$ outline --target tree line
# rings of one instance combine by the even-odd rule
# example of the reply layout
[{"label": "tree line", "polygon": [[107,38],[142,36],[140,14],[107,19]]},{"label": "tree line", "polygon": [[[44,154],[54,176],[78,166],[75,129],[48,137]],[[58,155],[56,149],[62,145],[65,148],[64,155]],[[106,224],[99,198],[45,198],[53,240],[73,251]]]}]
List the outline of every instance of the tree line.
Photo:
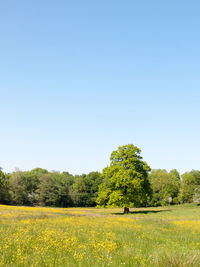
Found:
[{"label": "tree line", "polygon": [[73,175],[67,172],[62,172],[62,173],[55,171],[50,172],[45,169],[40,168],[36,168],[30,171],[17,171],[7,174],[0,170],[0,204],[21,205],[28,205],[33,206],[37,205],[42,206],[69,207],[92,207],[96,205],[96,200],[98,192],[98,187],[102,181],[101,176],[99,172],[92,172],[88,174],[77,175]]},{"label": "tree line", "polygon": [[168,172],[162,169],[155,169],[151,170],[147,163],[143,161],[140,154],[141,150],[132,145],[128,145],[117,148],[119,149],[112,152],[110,159],[110,165],[103,169],[102,173],[98,172],[90,172],[89,174],[75,175],[65,172],[50,171],[40,168],[36,168],[30,171],[23,171],[17,170],[11,173],[4,173],[2,168],[0,168],[0,204],[19,205],[66,207],[93,207],[97,205],[105,207],[116,206],[124,207],[159,206],[197,202],[196,203],[200,202],[200,170],[193,170],[180,175],[178,171],[175,169]]}]

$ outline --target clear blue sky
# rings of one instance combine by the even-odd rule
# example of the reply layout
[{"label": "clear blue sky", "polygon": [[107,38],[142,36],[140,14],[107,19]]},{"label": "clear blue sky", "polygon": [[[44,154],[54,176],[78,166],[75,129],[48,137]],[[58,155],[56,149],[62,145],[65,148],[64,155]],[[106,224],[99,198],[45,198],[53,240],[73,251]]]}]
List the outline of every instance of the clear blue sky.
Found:
[{"label": "clear blue sky", "polygon": [[15,166],[25,171],[38,166],[50,170],[68,171],[74,174],[87,173],[94,170],[101,170],[109,164],[110,153],[120,145],[132,143],[142,149],[142,155],[152,168],[178,169],[181,173],[194,169],[200,169],[200,27],[200,1],[173,0],[163,1],[158,0],[134,1],[103,0],[55,1],[46,0],[18,1],[11,0],[0,2],[0,164],[6,172],[14,171]]}]

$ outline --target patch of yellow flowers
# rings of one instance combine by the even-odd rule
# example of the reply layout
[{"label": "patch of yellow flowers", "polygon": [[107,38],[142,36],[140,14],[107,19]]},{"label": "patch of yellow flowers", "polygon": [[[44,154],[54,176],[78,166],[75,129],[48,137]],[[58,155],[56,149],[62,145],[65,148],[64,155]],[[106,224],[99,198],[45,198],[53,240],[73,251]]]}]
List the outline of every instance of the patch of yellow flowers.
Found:
[{"label": "patch of yellow flowers", "polygon": [[185,229],[189,229],[193,231],[200,231],[200,220],[180,220],[178,221],[173,221],[174,224],[179,227],[183,229],[183,228]]},{"label": "patch of yellow flowers", "polygon": [[[70,209],[19,207],[12,207],[0,205],[0,212],[0,266],[22,265],[33,266],[56,266],[60,265],[71,266],[76,266],[77,263],[85,262],[93,264],[94,259],[97,266],[103,263],[109,266],[112,262],[112,256],[121,246],[117,240],[116,235],[112,230],[113,228],[118,229],[124,228],[131,229],[138,229],[142,226],[134,220],[129,218],[113,218],[105,216],[100,217],[88,216],[81,216],[85,212],[90,212],[90,210],[82,211]],[[77,214],[80,216],[75,216],[72,214]]]},{"label": "patch of yellow flowers", "polygon": [[[193,252],[200,250],[200,240],[198,235],[191,235],[200,229],[200,220],[188,220],[181,220],[181,216],[179,210],[177,212],[178,218],[175,213],[169,214],[165,213],[141,214],[120,215],[117,209],[94,209],[71,208],[67,209],[57,208],[29,207],[17,207],[0,205],[0,266],[49,266],[64,266],[71,267],[75,266],[84,267],[91,266],[95,267],[104,266],[161,266],[159,260],[156,264],[156,260],[161,258],[162,254],[168,253],[166,257],[170,257],[170,262],[173,262],[173,257],[177,257],[177,252],[185,253],[185,249],[189,249],[187,253],[180,257],[181,262],[176,266],[183,266],[181,261],[185,262],[184,258],[189,259],[195,259],[195,264],[191,263],[187,266],[200,266],[200,258],[194,258]],[[166,263],[162,266],[167,266],[169,260],[166,258]],[[185,228],[192,231],[184,231]]]}]

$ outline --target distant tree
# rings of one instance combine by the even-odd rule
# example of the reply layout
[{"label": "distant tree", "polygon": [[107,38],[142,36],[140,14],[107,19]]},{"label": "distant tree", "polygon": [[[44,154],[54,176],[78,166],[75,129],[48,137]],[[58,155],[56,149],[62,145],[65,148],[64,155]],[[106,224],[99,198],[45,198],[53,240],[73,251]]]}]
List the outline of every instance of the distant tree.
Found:
[{"label": "distant tree", "polygon": [[90,173],[86,175],[85,180],[86,188],[88,197],[86,202],[86,206],[95,206],[96,204],[96,200],[97,198],[99,185],[102,183],[102,177],[100,173],[98,172],[90,172]]},{"label": "distant tree", "polygon": [[101,176],[99,172],[92,172],[88,174],[78,175],[77,174],[74,178],[74,182],[72,186],[72,191],[71,189],[70,195],[72,199],[75,206],[80,206],[82,207],[87,206],[91,207],[96,205],[96,200],[98,192],[98,186],[101,184],[102,180]]},{"label": "distant tree", "polygon": [[11,200],[11,198],[9,188],[9,175],[6,175],[2,170],[2,168],[0,168],[0,204],[9,204]]},{"label": "distant tree", "polygon": [[175,205],[177,202],[177,198],[179,190],[180,184],[180,176],[177,170],[172,170],[168,173],[166,170],[158,169],[156,170],[152,170],[152,171],[149,176],[149,180],[151,184],[151,186],[153,190],[153,197],[151,203],[151,205],[155,206],[160,205],[166,205],[174,203]]},{"label": "distant tree", "polygon": [[170,177],[171,175],[171,180],[179,186],[180,184],[181,179],[180,176],[179,172],[175,169],[172,169],[169,173]]},{"label": "distant tree", "polygon": [[61,183],[68,186],[72,186],[74,182],[74,176],[68,172],[65,171],[61,173],[60,176]]},{"label": "distant tree", "polygon": [[198,184],[196,178],[191,174],[187,172],[182,175],[181,188],[180,186],[179,201],[182,203],[189,203],[193,202],[193,198],[194,192],[197,187]]},{"label": "distant tree", "polygon": [[60,174],[55,172],[51,173],[50,172],[40,177],[40,181],[37,192],[38,194],[38,200],[40,204],[40,205],[51,206],[70,206],[71,204],[71,200],[69,194],[69,189],[62,181]]},{"label": "distant tree", "polygon": [[124,212],[128,212],[130,207],[138,207],[147,205],[151,194],[151,190],[150,185],[148,179],[148,173],[150,169],[146,162],[143,161],[141,155],[140,157],[141,150],[135,146],[131,144],[127,145],[118,147],[118,150],[112,152],[110,159],[111,161],[110,166],[104,169],[102,174],[103,182],[100,186],[97,200],[97,204],[102,206],[120,206],[124,207]]},{"label": "distant tree", "polygon": [[199,185],[195,188],[193,196],[193,201],[194,203],[198,203],[199,205],[200,201],[200,185]]},{"label": "distant tree", "polygon": [[49,173],[42,175],[40,178],[40,180],[37,192],[38,194],[38,200],[40,205],[53,206],[57,206],[59,202],[60,186],[53,178],[51,173]]},{"label": "distant tree", "polygon": [[37,175],[39,177],[49,172],[45,169],[39,168],[35,168],[31,170],[30,173]]},{"label": "distant tree", "polygon": [[28,193],[26,189],[25,180],[26,178],[23,172],[19,171],[16,171],[12,173],[10,179],[10,184],[12,200],[12,204],[19,205],[28,205],[29,203],[28,197]]},{"label": "distant tree", "polygon": [[200,185],[200,171],[198,170],[193,170],[188,173],[190,174],[194,177],[195,177],[196,180],[198,185]]},{"label": "distant tree", "polygon": [[82,207],[86,206],[86,203],[89,196],[88,197],[86,182],[86,174],[81,174],[83,175],[75,175],[74,180],[74,182],[72,186],[71,196],[74,206],[77,206]]},{"label": "distant tree", "polygon": [[98,188],[99,186],[102,182],[101,174],[98,172],[90,172],[88,175],[84,174],[80,176],[76,176],[75,178],[75,182],[73,186],[74,192],[74,204],[75,202],[76,206],[80,206],[85,207],[83,206],[92,207],[96,205],[96,200],[98,193]]},{"label": "distant tree", "polygon": [[13,204],[18,205],[31,205],[36,204],[37,200],[36,199],[36,192],[39,182],[38,176],[33,172],[29,171],[28,172],[16,171],[11,174],[10,179],[10,185],[12,200]]},{"label": "distant tree", "polygon": [[6,177],[2,170],[1,166],[0,169],[0,189],[3,187],[6,182]]}]

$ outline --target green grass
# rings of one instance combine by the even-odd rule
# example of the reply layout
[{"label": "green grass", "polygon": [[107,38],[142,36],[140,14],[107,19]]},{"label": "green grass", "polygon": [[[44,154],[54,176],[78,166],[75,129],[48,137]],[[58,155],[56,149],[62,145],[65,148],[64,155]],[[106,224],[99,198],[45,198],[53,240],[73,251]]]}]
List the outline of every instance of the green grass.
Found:
[{"label": "green grass", "polygon": [[52,208],[38,208],[5,206],[1,204],[0,209],[0,266],[114,266],[200,266],[200,207],[194,205],[172,206],[160,208],[151,208],[131,209],[131,213],[127,215],[122,214],[123,209],[73,208],[66,209]]}]

